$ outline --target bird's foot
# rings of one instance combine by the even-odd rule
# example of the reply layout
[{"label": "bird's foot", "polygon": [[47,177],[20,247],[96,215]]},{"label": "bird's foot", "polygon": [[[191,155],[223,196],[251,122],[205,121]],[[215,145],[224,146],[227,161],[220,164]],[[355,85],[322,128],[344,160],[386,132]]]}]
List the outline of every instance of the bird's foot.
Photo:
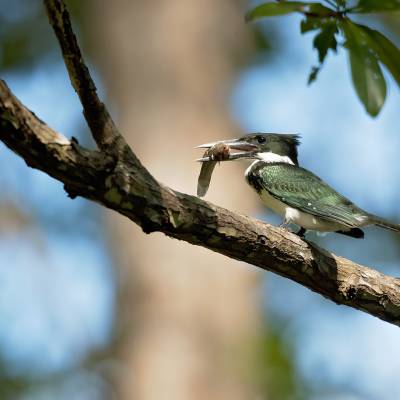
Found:
[{"label": "bird's foot", "polygon": [[293,232],[293,231],[289,229],[290,222],[284,220],[279,226],[279,227],[287,230],[293,233],[302,238],[304,238],[306,231],[306,229],[302,227],[300,227],[300,228],[297,232]]},{"label": "bird's foot", "polygon": [[302,238],[304,238],[306,231],[306,229],[302,227],[300,227],[299,231],[295,233],[298,236]]},{"label": "bird's foot", "polygon": [[284,229],[289,230],[288,228],[289,226],[289,222],[284,220],[279,226],[279,227]]}]

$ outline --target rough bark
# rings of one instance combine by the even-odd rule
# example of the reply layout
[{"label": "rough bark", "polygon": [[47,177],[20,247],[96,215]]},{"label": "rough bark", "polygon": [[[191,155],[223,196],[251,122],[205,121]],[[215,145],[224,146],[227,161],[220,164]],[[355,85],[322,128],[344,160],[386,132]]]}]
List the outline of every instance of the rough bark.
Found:
[{"label": "rough bark", "polygon": [[49,21],[56,35],[60,45],[71,83],[80,99],[84,110],[84,115],[92,133],[93,137],[97,144],[104,152],[111,151],[115,152],[115,148],[116,141],[121,138],[113,121],[104,105],[100,100],[97,94],[97,89],[83,60],[81,52],[75,36],[72,27],[68,12],[63,2],[48,0],[44,0],[45,7],[49,18]]},{"label": "rough bark", "polygon": [[140,225],[145,233],[160,231],[171,237],[201,246],[291,279],[335,302],[353,307],[399,326],[400,322],[400,280],[332,254],[312,244],[281,228],[275,227],[249,217],[237,214],[192,196],[175,191],[156,181],[133,156],[127,157],[120,169],[115,169],[116,161],[98,152],[86,150],[53,131],[22,105],[11,93],[2,80],[0,86],[0,139],[11,149],[22,157],[29,166],[39,169],[62,182],[70,195],[88,198],[116,211]]},{"label": "rough bark", "polygon": [[[204,247],[232,258],[257,266],[293,280],[335,302],[361,310],[396,325],[400,326],[400,280],[334,255],[284,230],[232,212],[192,196],[175,191],[155,180],[143,166],[116,130],[112,133],[120,144],[117,151],[110,150],[90,151],[81,147],[76,143],[55,132],[20,103],[2,80],[0,86],[0,139],[11,149],[22,157],[29,166],[39,169],[62,182],[71,197],[82,196],[97,202],[129,218],[141,227],[145,233],[160,231],[171,237]],[[62,1],[46,1],[47,7],[60,6]],[[108,115],[104,123],[114,125]],[[56,20],[62,24],[65,18]],[[66,40],[62,34],[58,40]],[[84,112],[91,113],[87,107]],[[227,305],[231,299],[226,298]],[[91,126],[92,131],[98,128]]]}]

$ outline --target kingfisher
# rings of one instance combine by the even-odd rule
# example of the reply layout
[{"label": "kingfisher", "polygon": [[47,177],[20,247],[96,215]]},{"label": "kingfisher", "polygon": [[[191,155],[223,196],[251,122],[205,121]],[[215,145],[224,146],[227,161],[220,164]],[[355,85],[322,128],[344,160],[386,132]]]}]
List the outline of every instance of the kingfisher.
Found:
[{"label": "kingfisher", "polygon": [[[301,227],[297,234],[303,237],[306,231],[334,232],[356,238],[364,238],[364,233],[361,228],[371,225],[376,225],[393,231],[400,232],[400,226],[364,210],[334,189],[312,172],[299,166],[298,159],[298,147],[300,143],[300,136],[293,134],[263,133],[254,133],[235,139],[204,144],[197,147],[208,149],[204,157],[198,160],[203,162],[203,166],[212,165],[211,172],[217,161],[248,159],[254,160],[245,173],[246,181],[258,194],[265,205],[270,209],[284,218],[282,226],[286,227],[291,223]],[[199,191],[203,196],[208,187],[208,182],[204,191],[204,183],[199,180]]]}]

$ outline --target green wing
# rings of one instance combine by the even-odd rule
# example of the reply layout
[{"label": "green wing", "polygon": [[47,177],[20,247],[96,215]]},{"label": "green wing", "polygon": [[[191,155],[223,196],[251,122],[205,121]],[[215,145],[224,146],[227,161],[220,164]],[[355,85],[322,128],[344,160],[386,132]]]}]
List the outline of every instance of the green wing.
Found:
[{"label": "green wing", "polygon": [[335,222],[339,222],[350,227],[355,227],[360,226],[360,217],[369,216],[366,212],[356,206],[349,200],[336,191],[314,174],[307,170],[297,166],[285,163],[274,163],[272,164],[263,164],[260,168],[256,168],[252,174],[259,188],[268,191],[272,196],[290,206],[309,214]]}]

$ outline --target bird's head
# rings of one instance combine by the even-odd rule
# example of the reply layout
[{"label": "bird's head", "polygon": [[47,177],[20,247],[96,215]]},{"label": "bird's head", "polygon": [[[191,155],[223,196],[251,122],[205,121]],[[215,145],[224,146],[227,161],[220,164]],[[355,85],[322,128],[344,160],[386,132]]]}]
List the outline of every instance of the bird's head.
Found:
[{"label": "bird's head", "polygon": [[[230,150],[235,150],[238,152],[231,152],[226,160],[234,160],[243,158],[254,159],[259,159],[263,160],[276,155],[276,159],[280,157],[288,157],[292,162],[294,164],[298,165],[297,155],[298,157],[297,149],[300,137],[299,135],[291,134],[263,133],[254,133],[245,135],[237,139],[226,140],[218,142],[208,143],[197,147],[202,148],[210,148],[217,144],[221,143],[229,147]],[[198,161],[209,161],[204,158]]]}]

